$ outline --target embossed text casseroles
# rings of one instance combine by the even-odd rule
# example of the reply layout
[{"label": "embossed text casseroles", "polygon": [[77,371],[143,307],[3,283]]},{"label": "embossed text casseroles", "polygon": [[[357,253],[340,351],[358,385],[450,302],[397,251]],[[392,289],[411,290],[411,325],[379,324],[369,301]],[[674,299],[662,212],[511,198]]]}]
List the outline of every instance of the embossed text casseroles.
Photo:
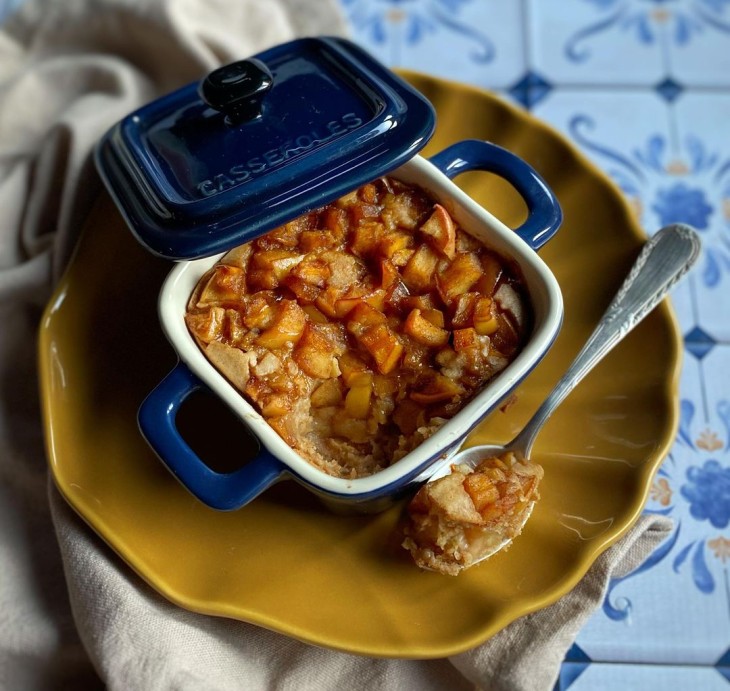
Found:
[{"label": "embossed text casseroles", "polygon": [[[562,323],[562,299],[555,278],[535,251],[559,229],[560,206],[542,179],[525,161],[488,141],[459,141],[427,159],[418,154],[437,127],[433,109],[423,96],[351,42],[327,37],[296,40],[221,68],[127,116],[104,136],[97,149],[97,168],[135,237],[152,252],[175,263],[158,296],[161,325],[180,361],[140,405],[140,431],[175,476],[201,501],[221,511],[243,506],[280,479],[293,478],[332,505],[368,511],[382,509],[443,465],[485,415],[499,406],[548,351]],[[434,420],[422,438],[390,459],[382,457],[371,472],[332,472],[307,457],[279,423],[292,405],[326,411],[328,430],[362,446],[391,423],[391,413],[407,428],[408,397]],[[259,441],[255,458],[231,473],[216,473],[197,456],[176,425],[177,412],[191,393],[205,386],[229,406]],[[458,408],[444,404],[450,361],[472,343],[506,348],[499,326],[513,285],[523,297],[529,320],[518,346],[478,390],[469,391]],[[474,169],[496,173],[511,183],[527,204],[527,219],[512,230],[466,195],[451,179]],[[342,334],[328,370],[298,341],[329,330]],[[205,356],[211,340],[235,358],[246,357],[245,373],[259,388],[251,388]],[[350,253],[362,273],[334,298],[332,252]],[[487,273],[490,256],[510,272],[501,296],[484,293],[489,278],[467,273],[476,265]],[[262,335],[285,314],[297,324],[281,340]],[[318,261],[322,274],[308,272],[306,285],[288,275],[296,264]],[[301,401],[287,397],[300,366],[307,375]],[[420,200],[418,215],[402,213],[400,194]],[[257,321],[252,295],[258,291],[269,301]],[[331,247],[335,215],[348,225]],[[408,365],[409,385],[394,386]],[[334,381],[317,394],[318,376]],[[342,424],[337,406],[357,424]],[[227,292],[228,276],[236,277],[238,287]],[[439,352],[424,352],[433,343]]]}]

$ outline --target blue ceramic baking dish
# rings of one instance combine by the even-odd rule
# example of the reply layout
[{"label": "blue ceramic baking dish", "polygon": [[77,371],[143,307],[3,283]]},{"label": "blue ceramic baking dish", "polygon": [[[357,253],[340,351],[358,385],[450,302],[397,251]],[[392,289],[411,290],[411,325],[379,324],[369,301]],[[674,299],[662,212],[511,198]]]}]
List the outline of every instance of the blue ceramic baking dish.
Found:
[{"label": "blue ceramic baking dish", "polygon": [[[129,115],[106,134],[97,148],[97,167],[134,235],[153,253],[176,261],[159,294],[161,327],[179,356],[179,363],[143,402],[138,413],[140,430],[160,458],[185,487],[204,503],[220,511],[239,508],[282,479],[293,478],[335,507],[368,511],[381,510],[441,467],[483,417],[498,406],[545,355],[560,329],[563,310],[558,282],[536,252],[557,230],[562,220],[559,204],[541,177],[521,158],[486,141],[466,140],[451,146],[427,160],[418,154],[436,128],[433,108],[422,95],[350,42],[330,37],[296,40],[225,67]],[[226,251],[386,174],[419,186],[448,208],[460,227],[516,265],[529,295],[534,322],[529,339],[516,358],[461,410],[418,447],[389,468],[368,477],[352,479],[330,476],[308,462],[284,441],[245,398],[209,363],[183,321],[189,299],[199,280]],[[175,417],[187,398],[201,387],[211,389],[241,420],[259,441],[257,456],[232,473],[215,472],[198,457],[179,432]],[[510,229],[461,191],[451,179],[473,169],[495,173],[509,181],[525,200],[529,216],[518,229]]]}]

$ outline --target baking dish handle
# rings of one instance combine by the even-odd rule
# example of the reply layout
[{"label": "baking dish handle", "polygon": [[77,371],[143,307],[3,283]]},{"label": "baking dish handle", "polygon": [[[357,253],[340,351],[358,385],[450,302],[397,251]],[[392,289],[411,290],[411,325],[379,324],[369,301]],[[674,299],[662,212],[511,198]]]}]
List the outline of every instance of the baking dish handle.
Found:
[{"label": "baking dish handle", "polygon": [[240,469],[228,474],[218,473],[209,468],[183,439],[176,425],[176,416],[181,404],[204,384],[180,361],[146,398],[140,407],[138,414],[138,422],[141,432],[158,456],[185,487],[205,504],[219,510],[234,510],[248,503],[281,478],[286,467],[262,446],[257,456]]},{"label": "baking dish handle", "polygon": [[537,250],[555,234],[562,221],[562,211],[556,198],[541,176],[526,162],[511,152],[492,143],[480,140],[464,140],[452,145],[430,158],[430,162],[451,179],[464,172],[478,170],[495,173],[512,184],[525,201],[528,209],[528,219],[514,231],[532,248]]}]

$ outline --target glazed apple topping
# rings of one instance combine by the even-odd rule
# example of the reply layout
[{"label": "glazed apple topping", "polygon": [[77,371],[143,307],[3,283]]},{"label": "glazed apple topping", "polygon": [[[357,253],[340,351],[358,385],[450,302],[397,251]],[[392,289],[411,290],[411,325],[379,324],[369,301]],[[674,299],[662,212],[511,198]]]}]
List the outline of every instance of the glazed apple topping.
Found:
[{"label": "glazed apple topping", "polygon": [[327,473],[352,478],[373,474],[402,458],[449,419],[517,355],[530,329],[530,311],[519,276],[508,262],[462,230],[445,207],[419,187],[383,177],[318,210],[309,213],[227,253],[202,277],[189,301],[185,318],[189,330],[211,363],[259,410],[270,425],[300,454]]},{"label": "glazed apple topping", "polygon": [[539,498],[538,487],[543,475],[543,469],[539,464],[529,461],[520,461],[512,452],[498,458],[485,458],[473,469],[464,465],[452,466],[451,473],[422,486],[408,505],[403,531],[404,537],[402,546],[407,549],[418,566],[447,575],[455,575],[489,557],[509,544],[520,532],[535,503]]}]

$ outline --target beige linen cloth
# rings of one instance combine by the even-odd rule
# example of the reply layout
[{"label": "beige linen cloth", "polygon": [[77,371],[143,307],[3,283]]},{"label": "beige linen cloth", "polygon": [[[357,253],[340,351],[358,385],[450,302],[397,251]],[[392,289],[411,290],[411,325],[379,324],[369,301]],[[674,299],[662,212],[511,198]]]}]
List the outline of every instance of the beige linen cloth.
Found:
[{"label": "beige linen cloth", "polygon": [[22,13],[3,25],[0,36],[0,688],[9,690],[110,688],[119,690],[336,689],[552,689],[562,659],[584,622],[601,602],[609,577],[624,575],[638,566],[668,534],[671,525],[663,518],[643,518],[620,543],[603,555],[575,590],[551,607],[516,622],[477,649],[448,659],[430,661],[374,660],[310,646],[248,624],[194,614],[173,606],[142,582],[66,505],[47,476],[37,392],[35,341],[40,313],[71,252],[80,224],[101,186],[90,159],[93,144],[111,124],[146,101],[195,79],[222,62],[235,60],[296,36],[346,31],[335,0],[58,0],[25,0]]}]

